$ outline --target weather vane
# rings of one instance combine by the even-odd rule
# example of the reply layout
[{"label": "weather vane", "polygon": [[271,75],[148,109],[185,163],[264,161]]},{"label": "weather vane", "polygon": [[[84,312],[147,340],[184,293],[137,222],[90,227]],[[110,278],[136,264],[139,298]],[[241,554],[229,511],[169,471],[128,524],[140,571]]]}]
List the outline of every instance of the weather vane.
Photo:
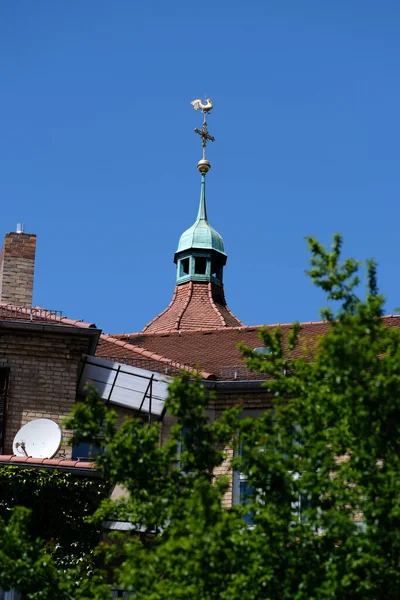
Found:
[{"label": "weather vane", "polygon": [[204,104],[200,99],[196,99],[191,102],[195,110],[200,109],[203,113],[203,124],[202,129],[195,128],[194,131],[201,137],[202,141],[203,154],[201,159],[198,164],[197,167],[201,174],[205,175],[209,170],[211,166],[209,162],[206,158],[206,148],[208,141],[214,142],[215,138],[208,133],[207,124],[207,114],[212,110],[213,106],[212,100],[210,98],[206,99]]}]

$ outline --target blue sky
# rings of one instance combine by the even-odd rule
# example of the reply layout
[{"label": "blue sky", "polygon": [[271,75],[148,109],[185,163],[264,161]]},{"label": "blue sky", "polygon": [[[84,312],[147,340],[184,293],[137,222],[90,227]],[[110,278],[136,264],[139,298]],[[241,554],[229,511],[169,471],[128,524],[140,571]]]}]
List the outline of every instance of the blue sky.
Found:
[{"label": "blue sky", "polygon": [[22,220],[26,231],[38,235],[34,304],[63,311],[67,316],[92,321],[108,332],[138,331],[171,301],[175,278],[173,256],[180,235],[195,219],[201,185],[196,165],[201,155],[199,140],[192,131],[202,120],[189,101],[206,93],[216,106],[209,120],[209,130],[217,139],[207,153],[212,165],[207,184],[209,222],[223,235],[228,258],[224,284],[229,307],[247,324],[316,320],[323,299],[304,274],[308,258],[304,236],[311,234],[327,244],[335,231],[344,233],[344,254],[378,259],[380,287],[387,298],[387,313],[399,306],[400,90],[400,5],[398,0],[338,0],[334,1],[264,0],[200,2],[133,0],[57,2],[26,0],[0,3],[0,149],[1,237]]}]

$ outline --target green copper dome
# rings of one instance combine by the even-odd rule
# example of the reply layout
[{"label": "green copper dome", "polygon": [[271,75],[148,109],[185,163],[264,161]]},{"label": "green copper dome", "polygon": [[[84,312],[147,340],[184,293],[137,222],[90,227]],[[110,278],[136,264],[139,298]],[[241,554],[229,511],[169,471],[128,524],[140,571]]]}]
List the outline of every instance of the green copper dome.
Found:
[{"label": "green copper dome", "polygon": [[205,176],[203,173],[201,183],[201,191],[199,209],[195,223],[181,235],[176,253],[178,253],[192,249],[214,250],[225,255],[222,236],[208,223],[207,216],[205,194]]}]

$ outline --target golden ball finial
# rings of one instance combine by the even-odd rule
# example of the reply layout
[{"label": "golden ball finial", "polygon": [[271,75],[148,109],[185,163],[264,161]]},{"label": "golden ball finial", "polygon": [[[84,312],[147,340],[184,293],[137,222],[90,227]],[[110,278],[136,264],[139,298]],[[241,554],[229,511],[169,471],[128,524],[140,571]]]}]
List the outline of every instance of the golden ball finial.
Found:
[{"label": "golden ball finial", "polygon": [[208,160],[204,158],[198,162],[197,167],[200,173],[202,174],[206,174],[210,170],[211,166]]}]

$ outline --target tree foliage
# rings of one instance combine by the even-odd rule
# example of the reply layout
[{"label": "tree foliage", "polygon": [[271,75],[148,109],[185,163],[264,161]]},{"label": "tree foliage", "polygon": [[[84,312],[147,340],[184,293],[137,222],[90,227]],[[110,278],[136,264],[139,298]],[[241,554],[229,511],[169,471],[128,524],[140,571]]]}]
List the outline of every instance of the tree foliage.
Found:
[{"label": "tree foliage", "polygon": [[[279,328],[261,330],[260,337],[270,352],[261,354],[242,346],[242,352],[250,367],[265,374],[274,408],[253,419],[241,418],[241,407],[226,410],[217,421],[209,421],[205,411],[210,398],[199,381],[183,374],[172,382],[166,408],[179,420],[166,444],[159,446],[160,426],[132,418],[116,427],[116,415],[92,393],[84,405],[76,405],[69,423],[78,440],[89,439],[104,443],[105,449],[96,461],[105,481],[125,486],[128,495],[118,502],[104,501],[89,520],[94,525],[113,518],[133,523],[132,530],[115,535],[114,543],[100,544],[96,551],[103,564],[90,580],[82,578],[80,589],[71,587],[71,574],[54,573],[53,562],[38,541],[17,542],[13,534],[15,527],[2,522],[0,534],[18,567],[22,552],[31,560],[32,598],[51,598],[36,591],[37,572],[51,584],[74,598],[107,598],[107,580],[131,592],[136,599],[221,600],[337,600],[398,599],[400,582],[400,333],[396,327],[387,327],[382,317],[383,297],[378,293],[374,261],[366,262],[367,292],[362,299],[358,293],[360,263],[352,259],[341,260],[341,237],[336,235],[330,250],[309,237],[311,256],[310,278],[326,293],[329,306],[321,312],[328,329],[319,339],[308,342],[300,325],[294,324],[289,334]],[[229,486],[229,477],[214,477],[215,469],[223,463],[227,446],[236,450],[232,465],[247,481],[246,503],[225,508],[222,502]],[[15,578],[4,579],[11,562],[0,551],[0,581],[17,587],[21,583],[15,566]],[[26,515],[13,512],[19,528],[24,526]],[[183,438],[181,462],[177,464],[176,448]]]},{"label": "tree foliage", "polygon": [[109,487],[102,479],[81,477],[57,470],[22,468],[15,466],[0,467],[0,586],[4,589],[15,588],[24,593],[27,598],[62,598],[62,588],[72,591],[79,581],[92,577],[96,568],[94,550],[101,540],[102,532],[100,524],[88,522],[87,518],[92,515],[109,492]]},{"label": "tree foliage", "polygon": [[27,534],[34,539],[41,537],[46,540],[47,548],[51,550],[58,568],[67,567],[81,561],[101,540],[101,528],[97,525],[88,523],[86,518],[92,515],[109,492],[110,487],[100,478],[77,476],[69,472],[16,467],[16,465],[0,467],[0,518],[6,519],[13,507],[22,505],[30,510],[29,528]]}]

